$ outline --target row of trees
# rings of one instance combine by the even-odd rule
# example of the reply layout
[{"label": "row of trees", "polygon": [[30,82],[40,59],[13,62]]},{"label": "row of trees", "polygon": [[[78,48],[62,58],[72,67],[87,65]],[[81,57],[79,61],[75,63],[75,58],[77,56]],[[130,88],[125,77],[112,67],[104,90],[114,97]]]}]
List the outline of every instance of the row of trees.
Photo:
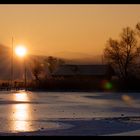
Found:
[{"label": "row of trees", "polygon": [[132,79],[132,77],[139,78],[140,72],[140,41],[139,43],[140,35],[140,23],[138,23],[134,29],[127,27],[123,29],[121,35],[120,33],[120,38],[121,39],[117,40],[110,38],[107,42],[104,52],[104,57],[106,62],[112,66],[116,72],[116,73],[121,80],[126,81],[129,79]]}]

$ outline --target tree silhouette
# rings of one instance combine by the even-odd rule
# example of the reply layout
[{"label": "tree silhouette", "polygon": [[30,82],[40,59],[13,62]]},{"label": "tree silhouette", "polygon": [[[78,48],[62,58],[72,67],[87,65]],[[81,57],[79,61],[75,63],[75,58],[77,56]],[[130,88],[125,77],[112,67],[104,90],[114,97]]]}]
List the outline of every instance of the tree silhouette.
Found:
[{"label": "tree silhouette", "polygon": [[45,58],[45,62],[46,62],[49,69],[50,73],[53,73],[56,68],[65,63],[64,60],[56,58],[57,57],[49,56],[46,60]]},{"label": "tree silhouette", "polygon": [[120,40],[114,40],[110,38],[107,42],[106,48],[105,48],[104,52],[104,56],[108,63],[111,64],[118,73],[118,76],[123,79],[126,80],[132,75],[134,74],[134,67],[138,66],[137,65],[137,59],[139,55],[139,51],[138,50],[140,49],[137,44],[138,44],[137,41],[136,34],[134,30],[128,27],[127,27],[123,29],[121,34],[120,36]]},{"label": "tree silhouette", "polygon": [[34,76],[36,81],[40,81],[40,76],[43,70],[43,68],[41,64],[38,60],[34,60],[33,63],[32,70],[33,76]]},{"label": "tree silhouette", "polygon": [[136,29],[139,36],[140,36],[140,23],[137,23],[136,25]]}]

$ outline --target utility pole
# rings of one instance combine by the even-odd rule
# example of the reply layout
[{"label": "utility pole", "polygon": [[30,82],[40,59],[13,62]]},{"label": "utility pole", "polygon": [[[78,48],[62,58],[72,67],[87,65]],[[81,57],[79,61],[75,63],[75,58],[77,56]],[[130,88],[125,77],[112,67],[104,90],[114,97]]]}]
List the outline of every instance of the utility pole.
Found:
[{"label": "utility pole", "polygon": [[13,36],[12,38],[12,42],[11,55],[11,90],[13,87],[13,48],[14,50],[13,45]]},{"label": "utility pole", "polygon": [[24,58],[24,78],[25,90],[26,92],[27,89],[26,84],[27,86],[27,82],[26,73],[27,73],[26,70],[27,72],[26,67],[26,58]]}]

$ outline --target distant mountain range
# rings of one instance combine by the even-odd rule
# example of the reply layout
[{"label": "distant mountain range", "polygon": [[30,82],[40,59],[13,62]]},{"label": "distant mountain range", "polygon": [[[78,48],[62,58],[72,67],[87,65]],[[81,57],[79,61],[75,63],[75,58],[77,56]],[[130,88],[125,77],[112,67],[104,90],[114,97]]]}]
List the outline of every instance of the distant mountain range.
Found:
[{"label": "distant mountain range", "polygon": [[77,64],[99,64],[103,63],[102,56],[100,55],[90,55],[85,53],[73,52],[57,52],[59,53],[55,53],[54,55],[63,59],[68,63]]}]

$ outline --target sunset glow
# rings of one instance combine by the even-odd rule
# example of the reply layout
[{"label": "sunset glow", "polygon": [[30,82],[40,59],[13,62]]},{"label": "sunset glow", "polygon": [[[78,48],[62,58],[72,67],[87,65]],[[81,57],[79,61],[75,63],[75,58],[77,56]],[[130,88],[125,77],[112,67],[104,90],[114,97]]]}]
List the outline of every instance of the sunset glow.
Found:
[{"label": "sunset glow", "polygon": [[13,32],[15,39],[15,45],[21,42],[25,42],[29,48],[31,54],[42,55],[51,55],[59,57],[65,57],[69,58],[80,57],[86,57],[92,55],[102,54],[105,44],[109,37],[116,38],[121,31],[121,29],[127,26],[134,27],[140,18],[140,5],[111,5],[113,4],[105,5],[100,4],[82,5],[46,5],[48,4],[42,5],[15,5],[0,5],[0,16],[1,22],[0,31],[0,43],[4,44],[11,45],[11,40],[9,39],[12,35]]},{"label": "sunset glow", "polygon": [[24,57],[27,53],[27,51],[25,47],[21,45],[20,45],[16,47],[15,50],[16,55],[21,56],[19,57]]}]

